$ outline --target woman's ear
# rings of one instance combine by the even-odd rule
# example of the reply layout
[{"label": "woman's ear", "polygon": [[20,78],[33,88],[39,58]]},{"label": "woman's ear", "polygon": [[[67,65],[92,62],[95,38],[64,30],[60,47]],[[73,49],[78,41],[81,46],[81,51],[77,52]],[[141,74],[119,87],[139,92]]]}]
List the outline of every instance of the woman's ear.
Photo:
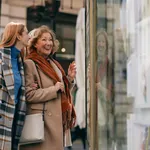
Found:
[{"label": "woman's ear", "polygon": [[17,38],[20,42],[21,38],[21,37],[18,33],[17,35]]},{"label": "woman's ear", "polygon": [[33,44],[36,49],[37,47],[37,43],[35,44]]}]

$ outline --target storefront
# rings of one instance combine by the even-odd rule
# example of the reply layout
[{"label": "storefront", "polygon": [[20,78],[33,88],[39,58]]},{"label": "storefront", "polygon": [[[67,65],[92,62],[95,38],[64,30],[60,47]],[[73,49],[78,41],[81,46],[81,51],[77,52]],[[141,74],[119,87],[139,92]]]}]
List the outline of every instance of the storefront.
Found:
[{"label": "storefront", "polygon": [[[80,8],[84,7],[84,0],[70,0],[66,1],[60,0],[59,17],[56,18],[56,34],[61,44],[60,48],[67,48],[63,51],[59,50],[56,57],[63,63],[64,67],[68,68],[68,64],[75,59],[75,53],[77,53],[77,46],[75,50],[75,42],[81,39],[75,38],[76,30],[85,31],[85,39],[86,40],[80,41],[85,47],[85,53],[83,51],[77,55],[78,60],[76,62],[80,67],[78,72],[79,78],[77,81],[81,95],[76,95],[81,103],[76,105],[77,109],[78,125],[82,128],[87,129],[87,144],[90,150],[148,150],[150,146],[150,83],[150,46],[149,42],[150,36],[150,0],[85,0],[85,12],[82,14],[81,19],[85,14],[85,18],[75,28],[77,14]],[[49,13],[44,16],[44,23],[29,17],[28,10],[27,8],[33,6],[44,6],[45,1],[38,0],[34,1],[30,0],[6,0],[2,2],[0,29],[0,34],[8,22],[13,21],[21,22],[28,25],[29,30],[35,27],[44,24],[51,27]],[[80,63],[85,67],[83,69]],[[85,22],[85,30],[83,27]],[[78,56],[82,55],[82,59]]]},{"label": "storefront", "polygon": [[87,116],[88,138],[91,150],[148,150],[150,142],[149,129],[150,121],[149,117],[150,107],[150,89],[149,82],[150,72],[149,49],[150,15],[149,7],[150,3],[148,0],[87,0],[86,3],[86,75],[88,79],[86,85],[87,105]]}]

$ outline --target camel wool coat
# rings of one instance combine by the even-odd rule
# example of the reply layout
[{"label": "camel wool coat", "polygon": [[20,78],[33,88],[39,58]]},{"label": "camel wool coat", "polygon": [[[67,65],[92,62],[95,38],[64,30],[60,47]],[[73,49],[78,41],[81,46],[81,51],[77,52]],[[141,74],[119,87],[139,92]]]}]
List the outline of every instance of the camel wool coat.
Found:
[{"label": "camel wool coat", "polygon": [[[20,146],[20,150],[62,150],[64,149],[63,142],[63,131],[62,122],[61,101],[61,96],[59,92],[57,92],[54,86],[53,80],[50,78],[45,74],[40,69],[32,60],[28,59],[24,61],[25,73],[26,90],[27,108],[27,114],[31,114],[42,113],[43,107],[44,102],[45,104],[45,112],[44,117],[45,127],[45,141],[41,143],[36,144],[22,145]],[[37,82],[39,87],[35,91],[32,87],[32,84]],[[71,89],[74,85],[70,83],[70,87]]]}]

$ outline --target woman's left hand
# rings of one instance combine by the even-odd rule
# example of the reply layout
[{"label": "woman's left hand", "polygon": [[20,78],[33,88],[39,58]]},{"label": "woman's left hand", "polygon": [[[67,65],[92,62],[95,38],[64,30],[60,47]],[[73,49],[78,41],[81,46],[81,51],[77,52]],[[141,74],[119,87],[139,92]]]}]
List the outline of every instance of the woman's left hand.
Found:
[{"label": "woman's left hand", "polygon": [[33,82],[31,86],[33,90],[37,90],[39,87],[37,82],[34,83]]},{"label": "woman's left hand", "polygon": [[68,71],[68,75],[70,80],[73,81],[76,75],[76,65],[74,61],[69,65]]}]

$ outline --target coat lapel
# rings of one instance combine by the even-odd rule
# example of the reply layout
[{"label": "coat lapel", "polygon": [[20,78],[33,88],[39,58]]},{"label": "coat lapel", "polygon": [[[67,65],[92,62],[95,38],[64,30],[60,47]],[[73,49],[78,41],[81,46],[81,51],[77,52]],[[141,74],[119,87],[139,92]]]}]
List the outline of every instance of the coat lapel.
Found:
[{"label": "coat lapel", "polygon": [[20,73],[22,80],[21,93],[20,91],[21,95],[20,93],[20,99],[21,101],[25,101],[25,82],[24,73],[24,69],[23,62],[21,56],[19,58],[19,67]]},{"label": "coat lapel", "polygon": [[7,89],[10,96],[13,101],[15,99],[14,84],[14,78],[11,62],[11,49],[9,48],[4,48],[2,54],[3,64],[2,62],[3,72],[4,78]]},{"label": "coat lapel", "polygon": [[16,116],[17,114],[17,118],[18,120],[16,122],[16,129],[15,140],[13,144],[13,149],[16,150],[17,150],[18,145],[19,141],[22,131],[25,118],[26,112],[26,108],[25,93],[25,84],[24,73],[24,69],[21,57],[19,57],[19,68],[22,79],[22,85],[20,91],[20,97],[18,105],[18,110]]}]

